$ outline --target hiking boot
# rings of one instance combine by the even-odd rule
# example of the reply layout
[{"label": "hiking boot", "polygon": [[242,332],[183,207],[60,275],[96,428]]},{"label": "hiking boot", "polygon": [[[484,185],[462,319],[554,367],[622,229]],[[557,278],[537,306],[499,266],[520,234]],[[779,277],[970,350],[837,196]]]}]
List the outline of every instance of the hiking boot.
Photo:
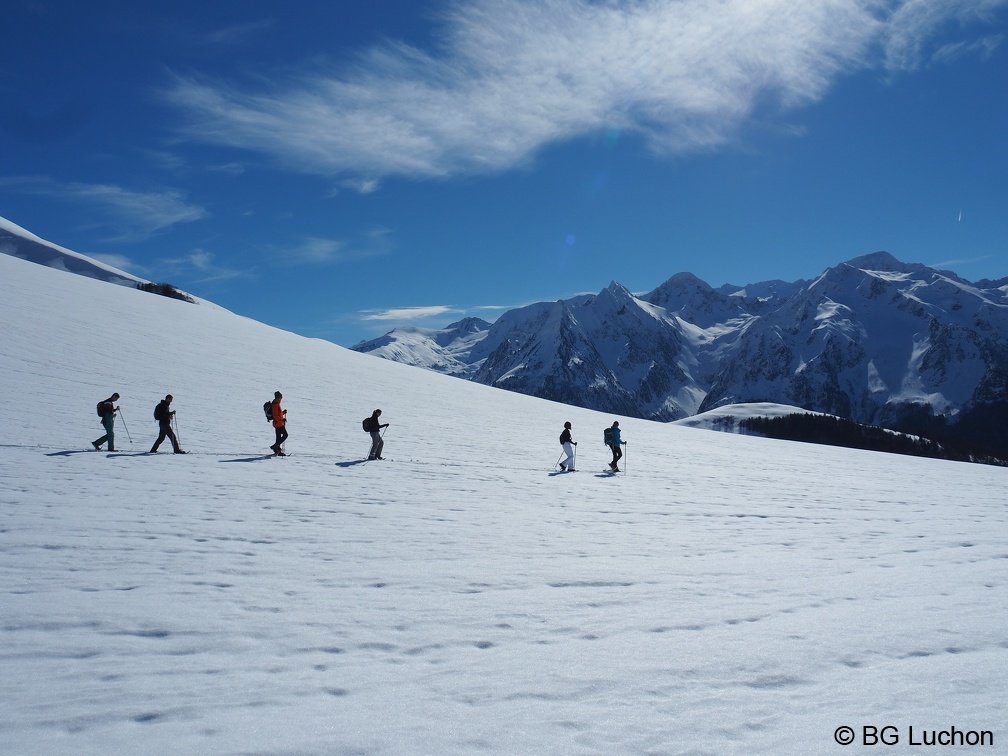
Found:
[{"label": "hiking boot", "polygon": [[92,446],[93,446],[95,450],[100,450],[100,444],[99,444],[95,441],[96,442],[92,442]]},{"label": "hiking boot", "polygon": [[189,452],[180,449],[179,450],[175,450],[174,454],[186,454]]}]

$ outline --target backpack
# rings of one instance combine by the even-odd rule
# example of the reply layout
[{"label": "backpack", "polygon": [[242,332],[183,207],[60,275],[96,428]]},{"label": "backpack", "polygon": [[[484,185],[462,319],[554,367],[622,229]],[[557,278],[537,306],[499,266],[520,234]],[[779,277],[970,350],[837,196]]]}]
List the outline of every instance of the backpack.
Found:
[{"label": "backpack", "polygon": [[266,418],[268,422],[273,422],[272,407],[273,401],[271,400],[264,403],[263,408]]},{"label": "backpack", "polygon": [[613,431],[612,427],[607,427],[604,431],[604,443],[607,445],[613,445]]},{"label": "backpack", "polygon": [[164,411],[163,402],[159,402],[156,406],[154,410],[153,415],[154,419],[159,422],[163,419]]},{"label": "backpack", "polygon": [[362,426],[364,431],[370,433],[373,429],[373,422],[374,418],[370,416],[362,420]]},{"label": "backpack", "polygon": [[97,415],[101,418],[104,414],[103,411],[103,406],[107,403],[104,401],[99,401],[96,406]]}]

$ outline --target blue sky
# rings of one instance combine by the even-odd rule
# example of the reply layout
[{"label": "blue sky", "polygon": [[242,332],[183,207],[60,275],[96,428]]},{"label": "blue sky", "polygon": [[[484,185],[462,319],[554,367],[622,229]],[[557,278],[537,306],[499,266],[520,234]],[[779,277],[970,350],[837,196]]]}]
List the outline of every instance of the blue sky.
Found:
[{"label": "blue sky", "polygon": [[0,49],[0,215],[57,244],[111,262],[134,274],[174,285],[265,323],[348,345],[405,324],[439,327],[469,314],[493,320],[506,308],[599,290],[615,279],[635,292],[649,291],[677,272],[690,271],[713,285],[811,277],[844,260],[884,248],[901,259],[949,268],[972,280],[1008,275],[1008,0],[457,0],[145,2],[8,0],[3,9],[4,44]]}]

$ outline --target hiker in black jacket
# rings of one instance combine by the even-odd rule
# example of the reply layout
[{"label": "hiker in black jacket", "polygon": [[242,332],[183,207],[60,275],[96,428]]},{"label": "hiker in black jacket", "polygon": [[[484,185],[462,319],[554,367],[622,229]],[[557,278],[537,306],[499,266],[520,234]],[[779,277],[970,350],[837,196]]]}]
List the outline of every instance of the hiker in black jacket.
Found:
[{"label": "hiker in black jacket", "polygon": [[170,439],[173,445],[174,453],[179,454],[183,454],[187,453],[180,448],[177,438],[171,426],[172,419],[175,415],[175,411],[169,409],[173,398],[169,393],[156,407],[154,411],[154,417],[159,424],[160,432],[156,441],[150,451],[151,454],[156,453],[160,445],[166,437]]},{"label": "hiker in black jacket", "polygon": [[389,423],[380,424],[379,418],[382,413],[381,409],[376,409],[367,421],[367,425],[365,429],[371,434],[372,444],[367,460],[385,459],[381,455],[383,449],[384,443],[380,432],[382,428],[388,427]]},{"label": "hiker in black jacket", "polygon": [[572,425],[569,421],[564,423],[564,430],[560,437],[560,442],[566,456],[560,463],[560,467],[563,471],[570,472],[575,472],[574,461],[574,451],[572,447],[576,447],[577,443],[572,440]]}]

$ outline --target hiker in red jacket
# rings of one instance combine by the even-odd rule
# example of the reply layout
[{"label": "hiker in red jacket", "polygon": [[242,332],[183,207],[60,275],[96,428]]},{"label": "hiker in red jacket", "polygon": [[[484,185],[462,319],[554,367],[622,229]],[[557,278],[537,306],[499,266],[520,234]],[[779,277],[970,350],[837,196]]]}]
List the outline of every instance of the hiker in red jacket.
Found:
[{"label": "hiker in red jacket", "polygon": [[275,456],[286,456],[282,449],[282,445],[288,437],[288,433],[285,427],[286,410],[281,408],[282,395],[280,391],[276,391],[272,402],[271,411],[273,419],[272,423],[276,434],[276,441],[274,445],[270,447],[273,451]]}]

